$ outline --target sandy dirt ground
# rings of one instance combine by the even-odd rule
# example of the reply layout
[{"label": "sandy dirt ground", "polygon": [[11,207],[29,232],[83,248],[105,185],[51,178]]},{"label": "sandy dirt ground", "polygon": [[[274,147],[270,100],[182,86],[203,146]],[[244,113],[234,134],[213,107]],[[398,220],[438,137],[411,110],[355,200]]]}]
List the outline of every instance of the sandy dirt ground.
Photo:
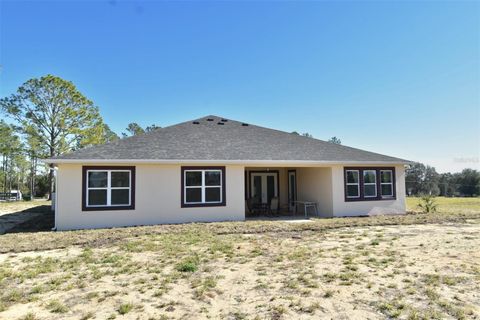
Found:
[{"label": "sandy dirt ground", "polygon": [[67,249],[0,254],[0,319],[382,319],[389,318],[412,319],[480,319],[480,223],[343,228],[321,232],[296,232],[253,234],[216,235],[208,233],[149,235],[125,239],[119,243],[93,248],[71,247]]}]

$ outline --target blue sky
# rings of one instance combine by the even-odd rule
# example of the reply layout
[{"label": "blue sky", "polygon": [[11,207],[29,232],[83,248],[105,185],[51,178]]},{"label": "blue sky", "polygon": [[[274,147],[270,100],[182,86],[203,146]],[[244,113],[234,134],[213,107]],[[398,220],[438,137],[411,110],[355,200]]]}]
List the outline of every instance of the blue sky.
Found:
[{"label": "blue sky", "polygon": [[438,171],[458,171],[465,167],[479,167],[480,141],[480,2],[273,2],[240,2],[74,1],[1,1],[0,26],[0,97],[11,94],[26,80],[50,73],[74,82],[79,90],[98,105],[105,120],[115,131],[121,132],[130,121],[146,126],[153,123],[164,126],[206,115],[213,114],[287,131],[309,132],[321,140],[337,136],[347,145],[427,163],[436,167]]}]

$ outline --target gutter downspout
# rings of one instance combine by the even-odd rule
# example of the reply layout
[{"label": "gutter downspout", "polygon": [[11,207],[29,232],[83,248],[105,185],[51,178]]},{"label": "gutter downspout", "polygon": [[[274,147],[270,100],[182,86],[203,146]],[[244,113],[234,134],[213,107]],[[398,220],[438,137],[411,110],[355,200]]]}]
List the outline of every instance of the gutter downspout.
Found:
[{"label": "gutter downspout", "polygon": [[49,170],[53,171],[54,177],[55,195],[54,199],[51,200],[54,201],[54,226],[51,230],[51,231],[55,231],[57,230],[57,226],[56,221],[57,223],[58,209],[58,167],[53,167]]}]

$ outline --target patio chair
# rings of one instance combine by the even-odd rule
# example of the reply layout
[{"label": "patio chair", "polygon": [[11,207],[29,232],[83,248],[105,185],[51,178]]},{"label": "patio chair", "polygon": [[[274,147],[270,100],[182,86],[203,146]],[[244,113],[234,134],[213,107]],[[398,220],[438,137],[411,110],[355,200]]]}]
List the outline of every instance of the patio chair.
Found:
[{"label": "patio chair", "polygon": [[249,214],[253,216],[254,215],[257,213],[258,213],[258,209],[256,209],[254,203],[255,203],[255,199],[254,198],[250,198],[246,200],[246,206],[248,210]]},{"label": "patio chair", "polygon": [[278,215],[279,211],[279,198],[277,197],[273,197],[270,202],[269,213],[272,214]]}]

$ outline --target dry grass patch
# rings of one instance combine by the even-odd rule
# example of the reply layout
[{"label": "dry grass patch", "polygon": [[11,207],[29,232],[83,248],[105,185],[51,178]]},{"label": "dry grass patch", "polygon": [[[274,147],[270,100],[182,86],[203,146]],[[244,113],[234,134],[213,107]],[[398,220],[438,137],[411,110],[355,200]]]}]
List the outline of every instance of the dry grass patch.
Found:
[{"label": "dry grass patch", "polygon": [[[480,315],[480,251],[480,224],[470,216],[469,221],[437,224],[406,224],[345,227],[358,221],[377,222],[383,218],[319,220],[305,225],[260,222],[244,223],[199,224],[53,233],[47,235],[62,237],[54,250],[44,250],[43,233],[38,244],[27,243],[17,252],[0,254],[0,319],[20,319],[24,317],[43,319],[294,319],[342,318],[371,319],[397,318],[404,319],[428,319],[433,318],[478,319]],[[59,248],[78,236],[81,240],[78,245]],[[7,236],[7,241],[24,239],[23,235]],[[425,215],[412,215],[414,220]],[[35,250],[22,252],[26,247]]]},{"label": "dry grass patch", "polygon": [[35,209],[37,207],[43,206],[47,206],[51,205],[51,201],[20,201],[4,202],[0,202],[0,216],[4,214],[8,214],[17,212],[26,211],[31,211]]},{"label": "dry grass patch", "polygon": [[[438,198],[439,206],[439,212],[432,214],[423,214],[415,213],[418,198],[407,198],[407,208],[413,213],[404,215],[322,219],[313,219],[313,222],[305,223],[292,223],[273,221],[256,221],[217,223],[197,223],[178,225],[165,225],[153,226],[60,232],[48,232],[8,234],[0,236],[0,253],[69,248],[73,245],[88,247],[103,247],[107,245],[117,245],[123,242],[126,251],[154,251],[162,247],[166,250],[175,250],[173,238],[186,234],[190,236],[193,244],[206,233],[211,235],[240,234],[283,233],[281,232],[296,233],[310,231],[320,232],[328,230],[351,227],[449,223],[464,223],[474,219],[480,219],[480,198]],[[347,244],[353,234],[357,237],[365,237],[361,234],[343,232],[338,242]],[[141,243],[123,241],[142,236],[150,236]],[[172,240],[164,239],[158,241],[152,240],[159,235],[171,236]],[[372,245],[381,244],[381,238],[372,239]],[[220,249],[227,253],[233,249],[228,245]]]},{"label": "dry grass patch", "polygon": [[[241,319],[254,319],[321,318],[333,314],[361,319],[391,318],[420,319],[431,317],[467,319],[476,317],[480,307],[475,293],[480,285],[480,257],[478,253],[480,224],[455,224],[451,225],[423,225],[334,229],[323,232],[306,231],[299,235],[286,232],[247,235],[239,234],[219,235],[205,231],[180,235],[164,234],[139,236],[125,239],[115,244],[109,243],[102,247],[65,249],[40,252],[28,252],[2,256],[0,267],[0,285],[3,308],[0,318],[21,318],[24,304],[39,318],[66,319],[115,318],[136,319],[140,317],[156,319],[214,318]],[[382,239],[378,246],[369,245],[374,239]]]}]

